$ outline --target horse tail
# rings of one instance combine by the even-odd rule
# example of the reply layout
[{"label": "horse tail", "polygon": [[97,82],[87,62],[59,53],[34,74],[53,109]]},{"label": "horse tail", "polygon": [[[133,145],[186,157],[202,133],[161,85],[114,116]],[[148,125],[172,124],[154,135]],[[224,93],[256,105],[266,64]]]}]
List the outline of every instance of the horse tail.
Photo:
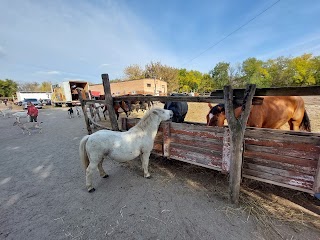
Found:
[{"label": "horse tail", "polygon": [[304,114],[302,121],[300,125],[300,130],[305,130],[309,132],[311,132],[311,126],[309,118],[306,111],[305,109]]},{"label": "horse tail", "polygon": [[84,136],[80,142],[79,149],[79,153],[81,162],[83,163],[85,169],[87,168],[89,164],[89,160],[88,155],[86,149],[86,144],[89,137],[89,135],[85,136]]}]

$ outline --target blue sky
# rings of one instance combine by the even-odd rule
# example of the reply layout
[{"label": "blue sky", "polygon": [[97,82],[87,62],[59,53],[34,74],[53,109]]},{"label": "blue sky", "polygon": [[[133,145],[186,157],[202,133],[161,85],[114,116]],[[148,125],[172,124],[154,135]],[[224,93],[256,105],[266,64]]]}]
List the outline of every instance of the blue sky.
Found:
[{"label": "blue sky", "polygon": [[[320,55],[320,1],[314,0],[250,0],[213,0],[209,1],[155,0],[120,0],[116,1],[100,0],[68,0],[43,1],[29,0],[0,0],[0,79],[10,78],[19,82],[44,81],[59,82],[72,79],[85,80],[95,83],[101,83],[101,73],[109,73],[110,79],[120,78],[124,76],[123,69],[132,64],[138,64],[143,67],[152,61],[179,68],[198,70],[204,73],[208,72],[220,61],[230,62],[233,66],[249,57],[255,57],[264,60],[281,56],[296,56],[305,53]],[[275,2],[274,6],[212,48],[210,47],[241,26],[245,24]]]}]

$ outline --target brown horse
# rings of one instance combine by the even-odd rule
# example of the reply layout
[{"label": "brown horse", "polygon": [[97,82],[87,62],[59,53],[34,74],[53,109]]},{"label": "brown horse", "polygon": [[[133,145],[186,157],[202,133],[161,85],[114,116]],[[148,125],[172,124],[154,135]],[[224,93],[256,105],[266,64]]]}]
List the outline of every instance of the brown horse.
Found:
[{"label": "brown horse", "polygon": [[[297,96],[264,96],[262,105],[252,105],[248,119],[247,126],[251,127],[264,128],[278,129],[286,123],[288,122],[290,129],[296,131],[303,130],[311,132],[310,120],[309,119],[304,105],[304,101],[301,97]],[[226,118],[224,104],[220,104],[213,107],[209,102],[210,111],[207,116],[207,126],[223,126]],[[234,109],[235,113],[235,117],[238,118],[240,115],[242,110],[241,106]]]},{"label": "brown horse", "polygon": [[[117,117],[117,121],[119,117],[119,109],[121,108],[125,113],[128,118],[128,113],[130,113],[130,109],[128,105],[125,101],[114,101],[114,102],[113,106]],[[103,113],[105,116],[107,109],[108,111],[106,104],[104,107]]]}]

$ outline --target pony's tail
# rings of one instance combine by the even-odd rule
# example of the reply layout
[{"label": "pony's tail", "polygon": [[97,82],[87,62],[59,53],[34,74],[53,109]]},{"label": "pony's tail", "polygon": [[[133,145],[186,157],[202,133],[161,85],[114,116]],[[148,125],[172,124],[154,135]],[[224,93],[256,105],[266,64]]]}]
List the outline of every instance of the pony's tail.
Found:
[{"label": "pony's tail", "polygon": [[306,109],[304,112],[304,116],[300,125],[300,130],[305,130],[309,132],[311,132],[311,126],[309,118],[307,114]]},{"label": "pony's tail", "polygon": [[89,135],[88,135],[84,137],[83,137],[81,141],[80,140],[79,151],[80,159],[83,164],[85,169],[87,168],[89,164],[89,160],[86,149],[86,144],[89,137]]}]

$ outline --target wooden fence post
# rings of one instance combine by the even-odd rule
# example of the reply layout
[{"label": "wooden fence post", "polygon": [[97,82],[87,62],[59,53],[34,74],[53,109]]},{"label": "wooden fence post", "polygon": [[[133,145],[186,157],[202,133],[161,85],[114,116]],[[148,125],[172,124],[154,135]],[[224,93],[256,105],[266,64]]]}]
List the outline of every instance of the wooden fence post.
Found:
[{"label": "wooden fence post", "polygon": [[320,157],[319,155],[317,169],[314,180],[313,190],[315,194],[315,195],[319,200],[320,198]]},{"label": "wooden fence post", "polygon": [[170,135],[170,129],[171,123],[168,121],[164,122],[163,123],[163,152],[163,156],[166,157],[170,158],[170,140],[171,142]]},{"label": "wooden fence post", "polygon": [[78,88],[77,89],[77,90],[79,98],[83,112],[84,118],[85,118],[85,122],[87,127],[87,130],[89,135],[92,134],[92,129],[91,129],[89,120],[86,109],[86,106],[83,100],[84,100],[85,93],[84,95],[82,91],[82,89]]},{"label": "wooden fence post", "polygon": [[224,86],[224,97],[226,110],[225,110],[229,128],[230,130],[230,157],[231,161],[230,165],[229,186],[230,199],[233,204],[239,204],[239,199],[240,187],[242,166],[243,156],[243,147],[244,135],[249,115],[253,97],[255,93],[256,85],[249,84],[246,89],[242,107],[242,112],[239,118],[240,119],[236,119],[234,112],[233,101],[233,89],[229,86]]},{"label": "wooden fence post", "polygon": [[108,74],[102,74],[102,79],[104,88],[105,98],[105,103],[107,107],[109,113],[109,117],[111,122],[112,130],[117,131],[119,131],[119,128],[118,123],[116,117],[115,111],[113,105],[113,99],[111,93],[109,78]]}]

